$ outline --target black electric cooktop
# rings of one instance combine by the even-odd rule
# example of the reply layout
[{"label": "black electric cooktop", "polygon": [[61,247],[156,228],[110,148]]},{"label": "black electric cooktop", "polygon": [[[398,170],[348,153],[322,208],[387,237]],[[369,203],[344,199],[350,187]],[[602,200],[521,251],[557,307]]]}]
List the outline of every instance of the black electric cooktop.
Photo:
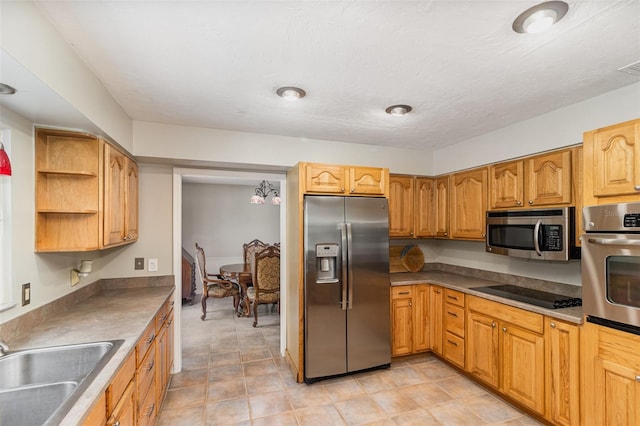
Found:
[{"label": "black electric cooktop", "polygon": [[557,294],[511,285],[497,285],[493,286],[479,287],[471,289],[477,291],[502,297],[550,309],[555,309],[578,306],[582,306],[582,300],[579,298],[573,298]]}]

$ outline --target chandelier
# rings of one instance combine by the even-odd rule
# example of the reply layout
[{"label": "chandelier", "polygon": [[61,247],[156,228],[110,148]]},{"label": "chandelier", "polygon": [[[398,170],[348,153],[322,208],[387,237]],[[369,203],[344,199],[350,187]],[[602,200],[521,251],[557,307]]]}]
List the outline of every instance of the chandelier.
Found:
[{"label": "chandelier", "polygon": [[270,182],[263,180],[260,184],[255,190],[255,195],[252,196],[250,203],[253,204],[257,204],[261,205],[265,204],[265,199],[270,195],[272,195],[271,204],[276,205],[280,205],[281,200],[279,196],[279,192],[278,188],[274,187]]}]

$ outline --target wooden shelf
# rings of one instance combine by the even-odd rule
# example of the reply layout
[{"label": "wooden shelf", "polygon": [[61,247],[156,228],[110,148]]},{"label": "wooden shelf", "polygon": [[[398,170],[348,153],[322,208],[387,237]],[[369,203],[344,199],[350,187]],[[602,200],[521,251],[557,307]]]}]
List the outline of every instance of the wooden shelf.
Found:
[{"label": "wooden shelf", "polygon": [[93,177],[97,177],[96,172],[80,170],[82,171],[70,170],[38,170],[38,173],[56,175],[61,175],[80,176]]},{"label": "wooden shelf", "polygon": [[96,214],[99,212],[96,210],[75,210],[53,209],[39,209],[36,213],[43,214]]}]

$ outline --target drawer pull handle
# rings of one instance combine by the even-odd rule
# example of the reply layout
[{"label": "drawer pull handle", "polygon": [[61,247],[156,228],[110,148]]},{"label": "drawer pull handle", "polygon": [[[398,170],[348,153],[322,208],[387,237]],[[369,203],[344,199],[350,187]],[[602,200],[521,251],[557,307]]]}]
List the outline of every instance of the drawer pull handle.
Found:
[{"label": "drawer pull handle", "polygon": [[452,316],[456,317],[457,319],[458,315],[455,313],[453,313],[448,311],[447,313]]},{"label": "drawer pull handle", "polygon": [[155,361],[151,361],[148,365],[147,369],[146,370],[147,372],[152,370],[154,367],[154,365]]},{"label": "drawer pull handle", "polygon": [[166,314],[162,316],[160,322],[164,322],[166,320],[167,316]]},{"label": "drawer pull handle", "polygon": [[147,344],[151,344],[153,341],[155,337],[155,334],[153,334],[144,342]]},{"label": "drawer pull handle", "polygon": [[147,417],[151,417],[152,413],[153,414],[155,408],[155,404],[154,402],[145,415]]},{"label": "drawer pull handle", "polygon": [[400,292],[397,294],[402,295],[410,294],[410,292],[408,291],[403,291],[405,292]]},{"label": "drawer pull handle", "polygon": [[447,295],[447,298],[452,299],[457,301],[459,299],[455,296]]},{"label": "drawer pull handle", "polygon": [[447,338],[447,342],[457,347],[458,345],[458,343],[452,341],[448,339]]}]

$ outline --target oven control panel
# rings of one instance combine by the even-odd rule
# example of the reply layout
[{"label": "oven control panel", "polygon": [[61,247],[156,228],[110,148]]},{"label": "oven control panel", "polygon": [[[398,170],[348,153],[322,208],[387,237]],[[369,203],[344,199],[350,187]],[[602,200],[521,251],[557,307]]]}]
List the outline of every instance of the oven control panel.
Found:
[{"label": "oven control panel", "polygon": [[632,227],[633,228],[639,228],[640,226],[640,213],[632,213],[628,214],[625,214],[623,220],[623,226],[626,228]]}]

